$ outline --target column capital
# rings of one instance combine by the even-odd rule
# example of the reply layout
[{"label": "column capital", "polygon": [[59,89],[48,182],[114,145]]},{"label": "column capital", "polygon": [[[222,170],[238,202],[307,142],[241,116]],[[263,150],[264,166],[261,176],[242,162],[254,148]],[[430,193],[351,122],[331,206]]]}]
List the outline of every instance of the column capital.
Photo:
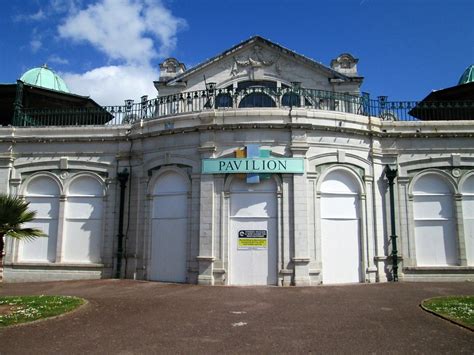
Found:
[{"label": "column capital", "polygon": [[216,152],[217,148],[214,143],[209,142],[211,143],[206,143],[197,148],[198,152],[200,153],[202,158],[208,158],[212,157],[215,152]]},{"label": "column capital", "polygon": [[309,145],[306,143],[301,142],[297,142],[290,145],[290,147],[289,147],[292,153],[293,157],[299,157],[297,156],[305,157],[307,152],[309,148]]}]

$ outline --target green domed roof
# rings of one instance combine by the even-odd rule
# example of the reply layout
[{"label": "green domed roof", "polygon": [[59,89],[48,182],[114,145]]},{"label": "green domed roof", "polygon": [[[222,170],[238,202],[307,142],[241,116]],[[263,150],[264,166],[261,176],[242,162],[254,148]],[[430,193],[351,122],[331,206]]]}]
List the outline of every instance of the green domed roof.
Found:
[{"label": "green domed roof", "polygon": [[29,84],[41,87],[52,90],[68,93],[70,92],[68,88],[63,79],[45,65],[37,68],[30,69],[21,76],[20,80],[27,84]]},{"label": "green domed roof", "polygon": [[458,85],[466,84],[472,82],[474,82],[474,64],[471,64],[470,66],[466,68],[466,69],[459,80]]}]

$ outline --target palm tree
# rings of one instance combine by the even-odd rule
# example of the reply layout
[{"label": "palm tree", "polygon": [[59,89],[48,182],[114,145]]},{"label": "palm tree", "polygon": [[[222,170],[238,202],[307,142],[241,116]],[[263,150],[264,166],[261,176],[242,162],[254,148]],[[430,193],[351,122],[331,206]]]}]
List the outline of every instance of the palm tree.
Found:
[{"label": "palm tree", "polygon": [[29,202],[27,202],[18,197],[0,194],[0,282],[3,277],[3,266],[4,244],[4,236],[8,236],[13,238],[31,240],[37,237],[46,237],[46,235],[40,230],[36,228],[23,228],[22,225],[35,219],[36,213],[37,212],[28,210],[29,206]]}]

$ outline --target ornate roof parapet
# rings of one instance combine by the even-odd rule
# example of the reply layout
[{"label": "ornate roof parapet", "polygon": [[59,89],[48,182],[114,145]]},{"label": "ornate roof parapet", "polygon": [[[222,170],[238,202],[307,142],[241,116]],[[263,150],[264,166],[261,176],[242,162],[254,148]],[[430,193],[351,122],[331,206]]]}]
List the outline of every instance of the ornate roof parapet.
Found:
[{"label": "ornate roof parapet", "polygon": [[358,58],[354,58],[351,54],[347,53],[343,53],[336,58],[332,60],[330,64],[332,69],[342,74],[352,77],[359,77],[357,70],[357,64],[359,60]]},{"label": "ornate roof parapet", "polygon": [[167,58],[164,62],[159,65],[160,69],[160,76],[159,81],[162,82],[166,82],[180,74],[184,73],[186,70],[184,63],[179,62],[177,59],[173,58]]}]

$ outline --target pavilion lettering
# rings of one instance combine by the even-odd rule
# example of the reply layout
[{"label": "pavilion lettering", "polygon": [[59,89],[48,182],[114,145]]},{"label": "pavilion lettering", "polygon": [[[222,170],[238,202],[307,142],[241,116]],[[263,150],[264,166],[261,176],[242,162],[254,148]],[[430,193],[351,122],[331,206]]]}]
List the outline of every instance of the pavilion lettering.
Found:
[{"label": "pavilion lettering", "polygon": [[249,171],[264,171],[287,170],[287,162],[279,160],[267,160],[263,159],[259,160],[251,159],[244,159],[246,160],[222,161],[219,162],[219,169],[221,172],[238,171],[236,172]]},{"label": "pavilion lettering", "polygon": [[206,174],[235,173],[304,173],[304,160],[300,158],[288,158],[284,159],[272,158],[226,158],[222,159],[204,159],[202,162],[202,173]]}]

